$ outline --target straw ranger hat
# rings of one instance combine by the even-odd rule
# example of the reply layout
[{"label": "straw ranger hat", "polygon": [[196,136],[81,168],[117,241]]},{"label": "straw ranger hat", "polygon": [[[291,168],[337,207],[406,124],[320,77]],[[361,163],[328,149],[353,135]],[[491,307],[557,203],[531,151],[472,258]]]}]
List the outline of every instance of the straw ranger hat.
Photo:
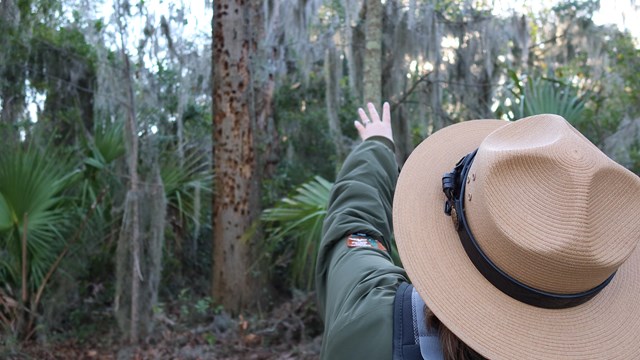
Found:
[{"label": "straw ranger hat", "polygon": [[640,359],[640,249],[636,249],[640,236],[640,178],[611,160],[562,118],[555,115],[538,115],[513,122],[490,120],[468,121],[447,127],[430,136],[417,147],[403,167],[396,189],[393,208],[394,229],[400,256],[413,284],[427,305],[441,321],[463,341],[483,356],[493,359],[554,359],[571,358],[594,359]]}]

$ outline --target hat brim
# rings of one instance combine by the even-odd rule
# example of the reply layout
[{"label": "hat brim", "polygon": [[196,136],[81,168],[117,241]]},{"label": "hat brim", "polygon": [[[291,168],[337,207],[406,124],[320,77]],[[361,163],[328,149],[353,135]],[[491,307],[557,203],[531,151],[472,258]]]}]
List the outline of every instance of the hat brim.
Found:
[{"label": "hat brim", "polygon": [[398,180],[393,205],[393,217],[395,237],[402,262],[414,286],[427,305],[441,321],[463,341],[483,356],[493,359],[508,359],[617,358],[624,359],[637,358],[640,353],[640,252],[637,248],[628,260],[620,267],[611,283],[595,297],[584,304],[568,309],[543,309],[520,302],[501,292],[484,278],[466,255],[450,217],[443,212],[445,197],[442,191],[442,175],[452,170],[459,159],[480,146],[483,139],[495,130],[509,123],[497,120],[475,120],[452,125],[431,135],[416,148],[404,165]]}]

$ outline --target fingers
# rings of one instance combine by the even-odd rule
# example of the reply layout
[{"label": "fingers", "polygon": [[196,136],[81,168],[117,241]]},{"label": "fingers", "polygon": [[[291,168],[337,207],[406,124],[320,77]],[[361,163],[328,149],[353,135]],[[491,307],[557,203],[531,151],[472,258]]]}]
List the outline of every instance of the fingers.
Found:
[{"label": "fingers", "polygon": [[385,102],[382,109],[382,121],[373,103],[368,103],[367,106],[368,112],[361,108],[358,109],[358,113],[361,121],[354,121],[354,125],[363,141],[371,137],[377,136],[381,136],[393,141],[390,111],[390,107],[389,103]]},{"label": "fingers", "polygon": [[[362,123],[366,125],[368,123],[373,122],[377,122],[381,121],[378,113],[373,103],[367,103],[367,107],[369,111],[369,117],[363,108],[358,108],[358,113],[361,119]],[[387,120],[390,121],[390,115],[389,106],[387,102],[383,107],[383,120],[384,122],[385,110],[386,112]]]},{"label": "fingers", "polygon": [[362,108],[359,108],[358,111],[358,113],[360,117],[362,124],[366,124],[370,122],[369,118],[366,113]]},{"label": "fingers", "polygon": [[370,102],[367,104],[372,123],[373,122],[378,122],[380,121],[380,117],[373,103]]},{"label": "fingers", "polygon": [[390,106],[388,102],[386,102],[383,105],[382,123],[390,123],[391,121],[390,110]]}]

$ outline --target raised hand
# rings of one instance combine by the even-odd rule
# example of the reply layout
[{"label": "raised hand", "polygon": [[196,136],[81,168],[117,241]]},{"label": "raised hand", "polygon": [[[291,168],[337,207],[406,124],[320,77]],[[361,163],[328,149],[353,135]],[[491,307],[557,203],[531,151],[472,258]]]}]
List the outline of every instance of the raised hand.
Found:
[{"label": "raised hand", "polygon": [[388,102],[383,103],[382,116],[382,120],[380,117],[375,107],[372,103],[368,103],[367,105],[369,112],[369,116],[362,107],[358,109],[358,111],[361,121],[354,121],[354,125],[363,141],[370,137],[375,136],[381,136],[385,137],[393,142],[392,128],[391,125],[390,108]]}]

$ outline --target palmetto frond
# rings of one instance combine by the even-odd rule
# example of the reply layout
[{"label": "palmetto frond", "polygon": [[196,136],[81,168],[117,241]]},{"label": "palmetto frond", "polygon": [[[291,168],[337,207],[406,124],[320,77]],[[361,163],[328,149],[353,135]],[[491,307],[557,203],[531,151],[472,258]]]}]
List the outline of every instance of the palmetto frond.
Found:
[{"label": "palmetto frond", "polygon": [[556,80],[545,78],[537,78],[527,77],[524,85],[513,72],[509,72],[514,82],[515,86],[511,100],[511,107],[503,108],[503,112],[509,115],[510,120],[515,120],[526,117],[539,114],[554,114],[562,116],[568,121],[574,124],[579,123],[582,119],[585,107],[585,99],[577,94],[576,89],[569,85]]},{"label": "palmetto frond", "polygon": [[294,285],[310,289],[313,283],[312,276],[321,235],[322,225],[325,217],[331,188],[333,184],[317,175],[313,180],[302,185],[295,190],[295,195],[283,199],[274,207],[264,211],[261,218],[263,222],[267,224],[267,229],[269,236],[268,241],[275,246],[284,242],[292,242],[294,250],[291,261],[291,274]]},{"label": "palmetto frond", "polygon": [[110,123],[102,127],[95,127],[93,141],[93,142],[89,144],[90,155],[85,158],[85,163],[98,169],[101,169],[115,160],[125,154],[125,146],[123,136],[123,122],[119,122],[115,123]]},{"label": "palmetto frond", "polygon": [[26,229],[28,272],[29,285],[31,289],[36,289],[63,245],[69,229],[68,212],[65,208],[65,202],[62,196],[63,191],[75,174],[68,162],[46,151],[42,152],[30,148],[26,150],[19,150],[0,154],[0,193],[2,197],[0,204],[0,260],[4,269],[0,274],[9,277],[1,280],[9,282],[15,281],[15,275],[20,273],[22,253],[21,242]]},{"label": "palmetto frond", "polygon": [[164,187],[168,205],[172,209],[177,210],[181,220],[185,217],[194,221],[200,221],[194,217],[199,216],[199,209],[197,209],[197,205],[199,193],[203,194],[212,193],[212,186],[213,176],[204,153],[199,153],[194,151],[188,154],[181,165],[179,160],[174,156],[170,156],[162,162],[160,172]]}]

